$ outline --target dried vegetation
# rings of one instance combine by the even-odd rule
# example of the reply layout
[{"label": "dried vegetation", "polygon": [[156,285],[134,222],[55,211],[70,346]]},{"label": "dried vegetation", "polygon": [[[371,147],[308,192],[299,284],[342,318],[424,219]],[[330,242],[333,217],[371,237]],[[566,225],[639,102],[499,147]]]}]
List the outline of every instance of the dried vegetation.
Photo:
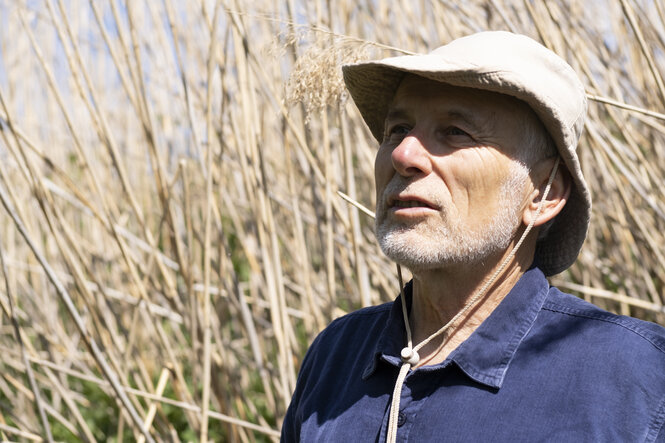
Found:
[{"label": "dried vegetation", "polygon": [[575,0],[371,1],[241,1],[0,0],[0,256],[2,263],[0,297],[0,439],[5,440],[188,440],[247,441],[276,439],[305,348],[319,330],[333,318],[358,307],[389,300],[398,292],[394,268],[376,248],[370,218],[340,197],[339,191],[371,208],[374,204],[372,173],[375,144],[341,86],[339,63],[364,58],[426,51],[463,34],[486,29],[505,29],[532,35],[567,59],[581,76],[590,94],[589,119],[580,148],[583,168],[594,193],[592,230],[577,263],[553,282],[610,310],[665,324],[665,114],[665,11],[661,2],[631,0],[587,2]]}]

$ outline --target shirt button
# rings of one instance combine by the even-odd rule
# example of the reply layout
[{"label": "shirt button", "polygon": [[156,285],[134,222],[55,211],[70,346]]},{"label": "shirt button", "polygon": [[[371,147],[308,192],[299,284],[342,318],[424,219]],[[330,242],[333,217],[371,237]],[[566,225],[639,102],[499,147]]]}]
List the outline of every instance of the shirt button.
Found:
[{"label": "shirt button", "polygon": [[406,416],[404,413],[400,412],[398,415],[398,420],[397,424],[399,428],[400,427],[406,422]]}]

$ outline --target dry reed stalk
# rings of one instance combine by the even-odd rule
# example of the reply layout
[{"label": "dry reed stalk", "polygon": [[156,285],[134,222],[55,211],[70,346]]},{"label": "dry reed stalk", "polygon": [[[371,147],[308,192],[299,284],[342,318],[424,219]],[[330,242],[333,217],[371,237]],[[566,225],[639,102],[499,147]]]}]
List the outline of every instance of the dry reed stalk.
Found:
[{"label": "dry reed stalk", "polygon": [[[23,361],[33,397],[38,411],[43,431],[45,432],[47,441],[52,442],[53,438],[49,424],[45,414],[44,408],[38,386],[37,386],[32,368],[28,361],[27,354],[24,343],[25,342],[14,307],[14,295],[9,284],[9,275],[4,256],[3,248],[0,243],[0,265],[5,283],[6,295],[9,302],[9,312],[5,311],[11,318],[16,338],[20,348]],[[3,240],[0,236],[0,242]]]},{"label": "dry reed stalk", "polygon": [[[322,329],[324,324],[313,293],[310,265],[309,264],[302,215],[300,208],[299,195],[296,189],[296,179],[292,164],[288,161],[286,165],[290,198],[294,216],[293,235],[296,246],[297,256],[297,267],[302,271],[305,296],[306,310],[310,315],[305,318],[305,326],[308,330],[312,328],[312,323],[316,323],[316,329]],[[287,139],[284,147],[286,157],[290,157],[290,144]]]},{"label": "dry reed stalk", "polygon": [[[160,397],[162,396],[167,384],[170,372],[170,368],[163,368],[154,393],[155,395]],[[146,429],[150,429],[157,410],[157,405],[155,402],[151,402],[147,413],[144,420],[144,425]],[[141,435],[138,440],[139,443],[144,443],[145,439]],[[122,433],[120,432],[117,434],[122,435]]]},{"label": "dry reed stalk", "polygon": [[[665,128],[657,77],[665,65],[662,5],[646,1],[585,3],[575,0],[532,2],[517,0],[340,2],[335,5],[297,0],[223,3],[216,19],[212,2],[74,2],[46,0],[46,8],[0,2],[7,26],[0,29],[0,92],[8,105],[0,110],[0,181],[25,228],[70,294],[92,337],[99,344],[143,422],[152,405],[158,403],[150,431],[161,441],[201,437],[207,416],[207,439],[250,441],[275,439],[305,347],[329,320],[358,307],[392,299],[397,294],[393,267],[380,253],[372,234],[372,221],[357,203],[374,207],[372,167],[376,146],[353,104],[344,95],[338,64],[359,59],[427,51],[465,33],[486,29],[509,29],[538,38],[570,61],[587,86],[590,124],[578,151],[595,200],[591,230],[577,264],[553,282],[607,308],[665,323],[664,217]],[[9,217],[0,213],[8,282],[17,296],[14,310],[55,439],[98,435],[100,422],[91,422],[86,401],[114,405],[118,394],[93,371],[96,362],[70,317],[58,315],[65,306]],[[29,385],[21,382],[26,370],[14,332],[0,326],[0,349],[12,357],[1,363],[9,379],[0,378],[0,396],[13,404],[16,413],[0,407],[0,424],[35,435],[40,421]],[[126,412],[105,418],[109,438],[123,438],[138,429]],[[173,378],[158,400],[153,393],[164,367],[173,365]],[[0,293],[0,304],[9,313],[7,295]]]},{"label": "dry reed stalk", "polygon": [[[24,238],[39,261],[51,281],[56,287],[60,296],[64,300],[70,314],[84,337],[86,337],[86,342],[102,370],[111,382],[114,389],[118,386],[114,381],[115,375],[101,355],[94,340],[88,336],[80,317],[69,296],[55,276],[49,265],[45,261],[36,249],[23,224],[16,214],[3,191],[0,189],[0,196],[7,212],[11,217]],[[135,414],[135,412],[124,393],[116,389],[120,401],[127,410],[130,415]],[[9,115],[4,100],[0,93],[0,101],[6,113]],[[29,167],[30,174],[34,176],[34,167]],[[18,136],[14,134],[15,139],[18,141]],[[43,196],[44,190],[40,190]],[[10,129],[12,128],[10,123]]]},{"label": "dry reed stalk", "polygon": [[587,94],[587,98],[594,101],[610,105],[618,108],[627,110],[645,115],[656,118],[660,120],[665,120],[665,114],[654,111],[649,110],[634,106],[612,99],[591,94]]},{"label": "dry reed stalk", "polygon": [[94,442],[95,438],[93,434],[73,399],[71,394],[67,388],[60,382],[50,368],[44,368],[44,371],[51,382],[51,384],[62,398],[68,409],[72,414],[80,429],[78,435],[82,441],[90,442]]},{"label": "dry reed stalk", "polygon": [[[65,42],[65,37],[59,21],[56,17],[50,1],[46,1],[49,11],[64,47],[69,65],[73,70],[73,77],[76,81],[77,89],[97,127],[102,142],[106,145],[113,164],[119,176],[122,187],[128,198],[135,215],[142,226],[152,250],[156,250],[150,231],[146,227],[142,212],[138,204],[128,180],[123,161],[121,160],[115,139],[104,114],[96,104],[99,103],[98,93],[93,86],[88,72],[81,58],[80,51],[72,32],[63,3],[59,0],[58,4],[60,13],[69,42],[74,52],[74,57],[68,53],[68,46]],[[86,90],[90,93],[91,101],[79,81],[77,71],[80,69],[86,84]],[[165,279],[170,283],[169,275],[161,265],[160,269]],[[168,287],[173,287],[172,282]],[[160,266],[162,262],[157,262]]]},{"label": "dry reed stalk", "polygon": [[[49,81],[49,85],[54,93],[61,109],[74,140],[78,155],[84,165],[83,170],[89,173],[87,175],[102,204],[103,211],[106,212],[106,218],[113,218],[113,213],[117,211],[112,205],[109,206],[103,196],[97,177],[92,173],[87,155],[83,151],[81,147],[81,142],[73,125],[71,115],[64,107],[63,100],[56,86],[53,74],[41,54],[41,51],[37,45],[32,33],[26,25],[22,10],[19,10],[19,16],[26,30],[36,54],[40,61],[40,63],[46,74]],[[126,246],[120,242],[119,246],[125,251]],[[169,277],[164,272],[163,277]],[[133,270],[135,268],[129,263],[128,263]],[[124,252],[125,258],[129,257]],[[115,228],[111,223],[111,229]],[[117,236],[115,237],[120,240]]]},{"label": "dry reed stalk", "polygon": [[[43,403],[42,407],[44,414],[44,419],[46,419],[46,412],[61,425],[74,434],[76,433],[75,427],[55,409],[47,403]],[[8,383],[12,386],[30,402],[35,402],[36,400],[32,391],[26,387],[18,380],[8,374],[4,374],[3,376]],[[50,431],[50,425],[46,425],[49,426],[43,430],[47,435],[52,437]],[[7,362],[11,367],[11,362]]]},{"label": "dry reed stalk", "polygon": [[204,331],[203,342],[203,374],[202,381],[203,385],[202,398],[200,440],[204,443],[208,441],[208,417],[210,397],[211,343],[211,296],[209,290],[211,269],[210,244],[212,211],[213,151],[214,128],[212,122],[212,94],[213,76],[216,67],[217,33],[217,28],[220,9],[220,1],[216,0],[215,4],[212,27],[210,34],[210,41],[207,68],[206,120],[207,135],[206,166],[208,173],[206,177],[206,196],[204,226],[203,265],[204,271],[204,284],[203,327]]},{"label": "dry reed stalk", "polygon": [[658,89],[662,104],[665,105],[665,85],[659,71],[656,66],[652,55],[646,43],[640,26],[637,22],[633,8],[626,0],[620,0],[622,8],[638,41],[640,49],[647,60],[648,65],[656,83]]},{"label": "dry reed stalk", "polygon": [[[185,410],[201,414],[201,408],[195,405],[178,401],[155,394],[132,388],[128,386],[124,386],[125,390],[130,393],[144,398],[148,400],[157,401],[164,404],[176,406]],[[73,377],[91,382],[104,387],[109,387],[110,383],[108,381],[54,364],[51,362],[34,358],[28,358],[31,362],[66,374]],[[279,433],[271,429],[233,418],[213,411],[209,411],[209,418],[213,418],[217,420],[223,421],[247,428],[252,429],[267,435],[275,436],[279,436]]]},{"label": "dry reed stalk", "polygon": [[330,150],[330,143],[328,129],[328,123],[326,110],[322,110],[319,115],[322,126],[322,139],[321,143],[323,146],[324,178],[325,182],[324,197],[325,242],[325,249],[326,253],[325,257],[326,267],[328,298],[330,304],[334,304],[335,294],[335,257],[333,227],[332,200],[333,197],[331,187],[331,166],[332,160]]},{"label": "dry reed stalk", "polygon": [[[243,96],[242,104],[244,126],[242,137],[249,150],[248,154],[253,160],[255,173],[254,178],[255,187],[258,199],[255,201],[261,221],[257,224],[258,239],[261,246],[261,255],[263,259],[265,280],[270,306],[270,314],[279,352],[278,365],[281,380],[279,391],[283,402],[287,402],[290,396],[295,375],[292,370],[293,364],[287,353],[289,337],[283,333],[286,331],[280,308],[280,292],[283,288],[279,281],[280,270],[273,268],[277,265],[271,255],[270,249],[276,252],[274,243],[270,239],[269,231],[271,223],[271,210],[268,203],[265,189],[261,184],[262,175],[260,171],[260,154],[258,153],[253,131],[250,126],[250,122],[258,121],[253,114],[254,110],[248,106],[255,100],[246,82],[240,82],[240,89]],[[247,71],[240,71],[240,77],[250,79],[249,71],[249,62],[245,59],[243,50],[239,45],[243,38],[242,35],[243,27],[236,16],[230,15],[234,26],[234,35],[233,39],[237,57],[239,57],[238,67]],[[268,247],[272,242],[272,248]]]},{"label": "dry reed stalk", "polygon": [[126,395],[124,390],[119,386],[116,376],[106,362],[96,343],[88,334],[85,326],[80,316],[69,295],[58,279],[48,263],[37,249],[25,230],[24,226],[9,203],[5,190],[0,186],[0,198],[5,209],[11,217],[22,236],[33,252],[40,263],[68,309],[69,313],[89,347],[90,351],[117,394],[119,400],[132,418],[142,434],[146,437],[147,441],[154,441],[142,425],[141,421]]},{"label": "dry reed stalk", "polygon": [[[130,35],[132,43],[132,49],[136,61],[140,103],[143,112],[142,125],[147,142],[148,150],[152,168],[155,175],[156,188],[162,205],[162,210],[168,224],[173,228],[173,216],[167,192],[166,178],[164,178],[165,170],[161,161],[159,151],[163,151],[162,147],[158,146],[160,138],[156,132],[156,127],[154,123],[154,113],[148,101],[144,78],[142,64],[142,58],[140,54],[137,33],[132,12],[134,3],[128,4],[127,14],[130,30]],[[162,272],[162,276],[165,280],[167,291],[172,299],[177,299],[174,283],[172,277],[160,266]],[[148,241],[152,240],[150,231],[146,230]],[[158,265],[162,263],[157,260]]]},{"label": "dry reed stalk", "polygon": [[[363,306],[370,306],[373,302],[371,296],[369,278],[366,267],[366,259],[362,252],[362,248],[363,240],[360,229],[360,223],[358,211],[355,207],[350,210],[352,245],[353,243],[355,262],[355,270],[358,280],[360,298]],[[352,149],[348,125],[345,119],[339,118],[339,124],[342,135],[341,139],[344,159],[347,191],[350,199],[355,199],[357,194],[356,187],[356,183],[353,171]],[[336,192],[341,196],[344,196],[338,191]]]},{"label": "dry reed stalk", "polygon": [[[10,434],[33,441],[37,441],[39,442],[44,441],[39,435],[9,426],[5,424],[0,423],[0,430],[1,430]],[[10,441],[6,436],[2,436],[4,441]]]},{"label": "dry reed stalk", "polygon": [[91,185],[99,197],[104,211],[110,210],[114,212],[112,208],[107,207],[97,176],[92,171],[88,157],[83,149],[83,143],[76,130],[71,113],[68,109],[59,90],[52,70],[46,62],[31,30],[27,23],[22,10],[19,8],[19,16],[24,29],[30,40],[33,49],[48,80],[48,84],[65,119],[69,131],[73,138],[74,144],[78,158],[82,163],[82,167]]},{"label": "dry reed stalk", "polygon": [[[77,408],[73,404],[65,393],[62,394],[65,400],[77,419],[85,436],[90,439],[91,434],[86,424],[81,418]],[[47,440],[52,441],[52,438],[49,426],[45,419],[37,391],[35,391],[35,401],[37,402],[40,415],[47,436]],[[26,370],[29,376],[33,390],[37,389],[31,376],[32,372],[29,364],[25,364]],[[6,282],[8,285],[9,280],[7,276],[6,264],[3,257],[0,255],[2,259],[3,275],[4,273]],[[17,132],[10,124],[10,127],[18,144],[19,144]],[[7,286],[7,295],[11,304],[12,296],[9,290],[9,286]],[[22,344],[23,342],[20,338],[20,330],[18,338],[20,340],[22,353],[25,357],[25,352]],[[0,100],[6,113],[7,112],[5,103],[0,94]],[[2,168],[3,172],[2,177],[6,184],[8,182],[7,177]],[[13,204],[16,204],[16,198],[12,193],[11,198]],[[60,384],[55,384],[56,389],[62,391]],[[52,379],[52,374],[48,372],[47,373]],[[9,122],[8,115],[6,121]],[[18,217],[21,217],[20,212]],[[13,313],[13,308],[11,310]],[[14,317],[12,313],[12,318]]]}]

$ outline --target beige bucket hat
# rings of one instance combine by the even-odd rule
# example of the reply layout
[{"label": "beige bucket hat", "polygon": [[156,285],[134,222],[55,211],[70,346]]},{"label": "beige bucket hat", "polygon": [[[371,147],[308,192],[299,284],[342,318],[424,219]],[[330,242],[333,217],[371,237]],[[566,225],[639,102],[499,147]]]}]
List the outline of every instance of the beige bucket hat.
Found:
[{"label": "beige bucket hat", "polygon": [[385,117],[395,92],[406,72],[452,85],[486,90],[513,96],[527,103],[539,117],[555,142],[561,157],[573,179],[574,186],[569,199],[562,211],[555,219],[546,236],[538,242],[536,249],[536,262],[546,275],[553,275],[563,271],[574,263],[585,239],[589,223],[591,207],[590,193],[581,171],[576,149],[583,128],[586,111],[586,97],[583,86],[573,69],[560,57],[529,37],[501,31],[479,33],[460,38],[427,54],[395,57],[343,66],[343,73],[346,86],[374,137],[381,143],[383,137]]}]

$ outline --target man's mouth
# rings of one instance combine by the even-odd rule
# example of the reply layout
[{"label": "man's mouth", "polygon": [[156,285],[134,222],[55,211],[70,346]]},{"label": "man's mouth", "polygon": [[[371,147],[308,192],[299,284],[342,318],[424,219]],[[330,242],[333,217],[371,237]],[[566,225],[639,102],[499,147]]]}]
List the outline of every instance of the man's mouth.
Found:
[{"label": "man's mouth", "polygon": [[396,200],[393,204],[392,206],[395,207],[404,208],[425,207],[430,207],[430,206],[419,201],[413,200],[404,201],[400,200]]},{"label": "man's mouth", "polygon": [[395,196],[388,199],[388,207],[395,210],[413,208],[420,208],[424,209],[437,210],[437,207],[433,204],[429,202],[419,198],[415,197],[399,197]]}]

